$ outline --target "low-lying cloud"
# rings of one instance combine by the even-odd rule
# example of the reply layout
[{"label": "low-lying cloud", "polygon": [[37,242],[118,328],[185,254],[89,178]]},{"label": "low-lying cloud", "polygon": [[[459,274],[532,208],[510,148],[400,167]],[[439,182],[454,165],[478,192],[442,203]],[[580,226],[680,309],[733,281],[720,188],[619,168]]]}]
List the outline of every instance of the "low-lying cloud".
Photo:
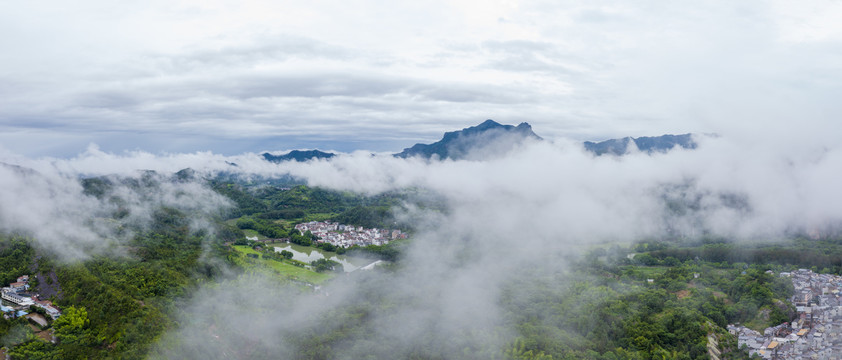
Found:
[{"label": "low-lying cloud", "polygon": [[[279,307],[240,302],[221,312],[242,322],[191,323],[171,337],[206,333],[209,327],[230,323],[238,332],[272,323],[268,331],[253,333],[248,339],[266,345],[261,349],[273,354],[307,354],[315,344],[297,337],[300,331],[309,334],[325,334],[330,330],[312,330],[329,322],[336,306],[350,312],[356,302],[374,296],[374,304],[389,304],[384,311],[366,315],[367,333],[350,335],[340,343],[328,343],[339,358],[406,358],[421,348],[429,356],[484,358],[500,356],[498,350],[517,336],[499,301],[509,285],[526,281],[526,270],[552,276],[557,286],[563,286],[569,261],[592,244],[603,241],[629,241],[642,238],[714,235],[736,239],[777,239],[785,235],[813,230],[841,221],[840,194],[833,182],[839,151],[834,149],[815,154],[758,151],[750,145],[712,137],[700,137],[698,150],[674,150],[665,154],[631,153],[621,157],[595,157],[573,142],[532,143],[497,159],[482,161],[431,161],[353,154],[329,160],[276,165],[316,186],[374,194],[403,187],[426,187],[446,199],[447,213],[406,212],[402,215],[416,219],[418,231],[397,273],[363,274],[337,279],[325,289],[332,301],[316,295],[300,294],[295,305]],[[214,294],[205,294],[188,313],[189,318],[223,306]],[[198,343],[189,342],[160,351],[167,356],[182,356]],[[236,289],[251,290],[255,279],[236,281]],[[337,319],[337,326],[361,326],[348,319]],[[283,287],[271,286],[259,290],[284,293]],[[377,353],[369,348],[388,349],[389,353]],[[296,317],[296,310],[309,314],[306,318]],[[389,345],[366,348],[370,342]]]},{"label": "low-lying cloud", "polygon": [[[404,159],[361,152],[306,162],[269,163],[256,154],[225,156],[209,153],[155,155],[139,152],[116,155],[91,148],[73,159],[29,159],[7,155],[5,160],[34,170],[3,167],[2,222],[4,230],[29,230],[38,243],[81,256],[109,237],[90,222],[109,205],[82,193],[76,177],[83,175],[137,176],[136,169],[152,169],[167,175],[188,167],[197,171],[198,177],[211,177],[222,172],[261,179],[289,175],[306,180],[310,185],[369,194],[407,188],[422,188],[443,199],[447,211],[437,212],[407,206],[397,214],[414,222],[417,231],[397,272],[356,274],[335,279],[318,293],[297,290],[256,275],[222,280],[222,286],[201,289],[179,316],[182,327],[165,336],[154,354],[168,358],[290,356],[307,353],[318,335],[343,326],[365,330],[365,334],[350,332],[344,340],[330,343],[332,353],[350,359],[365,356],[406,358],[419,349],[435,349],[436,355],[462,354],[469,358],[487,358],[489,349],[499,349],[516,336],[500,309],[500,299],[507,286],[522,280],[526,269],[552,274],[564,274],[569,260],[594,243],[654,238],[720,236],[735,239],[774,239],[793,234],[819,234],[842,221],[842,192],[835,183],[842,150],[831,143],[799,151],[761,146],[724,137],[697,137],[698,149],[649,154],[633,151],[623,156],[594,156],[575,141],[529,142],[501,156],[481,161]],[[126,200],[137,216],[145,219],[146,204],[180,206],[202,214],[227,203],[202,184],[172,184],[149,196],[124,187],[114,194]],[[372,304],[388,304],[382,312],[360,314],[361,318],[330,318],[358,305],[361,310]],[[367,353],[366,342],[388,343],[388,353]]]},{"label": "low-lying cloud", "polygon": [[176,209],[190,215],[193,231],[208,230],[207,218],[217,216],[232,205],[229,200],[214,192],[205,184],[192,180],[174,182],[171,175],[142,171],[134,171],[119,175],[114,174],[98,176],[99,184],[92,187],[93,191],[85,191],[80,178],[82,174],[61,172],[56,168],[45,168],[40,171],[31,168],[1,163],[0,169],[0,230],[5,233],[28,236],[40,247],[64,260],[77,260],[100,254],[125,255],[123,246],[139,233],[148,230],[156,212],[164,208]]},{"label": "low-lying cloud", "polygon": [[[107,210],[108,205],[80,193],[79,176],[138,176],[138,169],[150,169],[167,175],[189,167],[205,178],[223,172],[248,177],[275,177],[290,175],[306,180],[310,185],[373,194],[411,187],[428,189],[446,198],[455,218],[463,212],[491,225],[510,228],[498,231],[509,232],[516,228],[523,233],[555,233],[574,242],[706,233],[730,237],[763,237],[790,231],[810,231],[842,219],[841,192],[834,183],[842,150],[830,144],[791,151],[795,147],[765,148],[728,138],[699,136],[700,147],[695,150],[677,149],[665,154],[630,153],[623,156],[595,156],[583,150],[579,143],[566,141],[529,143],[501,156],[482,161],[429,161],[417,158],[403,159],[363,152],[344,154],[328,161],[271,163],[252,153],[228,157],[207,152],[156,155],[144,152],[106,153],[93,146],[72,159],[39,158],[34,160],[7,153],[2,160],[34,171],[4,167],[4,211],[5,227],[40,228],[41,217],[26,214],[50,214],[51,222],[87,223],[83,217]],[[211,199],[206,207],[224,203],[209,194],[199,195],[205,188],[190,188],[177,199],[165,192],[184,191],[185,183],[177,189],[163,189],[157,202],[173,206],[192,196]],[[87,238],[92,234],[73,234],[74,227],[59,225],[70,237]],[[120,195],[131,201],[131,192]],[[553,224],[549,229],[540,224]]]}]

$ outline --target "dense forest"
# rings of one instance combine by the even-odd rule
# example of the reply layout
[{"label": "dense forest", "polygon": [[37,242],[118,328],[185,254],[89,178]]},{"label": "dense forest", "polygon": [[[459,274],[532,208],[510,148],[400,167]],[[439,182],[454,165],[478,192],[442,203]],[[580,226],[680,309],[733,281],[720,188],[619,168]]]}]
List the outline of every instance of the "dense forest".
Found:
[{"label": "dense forest", "polygon": [[373,196],[366,196],[349,192],[332,191],[300,185],[288,188],[273,186],[246,186],[236,183],[225,183],[216,181],[212,183],[214,189],[234,201],[238,206],[228,214],[229,218],[245,217],[249,219],[270,221],[277,220],[286,220],[290,222],[304,222],[314,220],[329,220],[371,228],[393,228],[408,229],[409,224],[398,223],[392,210],[408,201],[418,202],[419,198],[408,192],[386,193]]},{"label": "dense forest", "polygon": [[[768,273],[815,265],[817,271],[840,273],[838,255],[842,242],[796,240],[743,247],[723,241],[692,244],[665,241],[596,247],[570,265],[571,271],[561,273],[525,268],[500,293],[501,321],[478,333],[466,333],[449,341],[453,346],[442,347],[433,328],[413,344],[429,344],[406,348],[399,342],[363,340],[379,326],[371,314],[378,314],[378,319],[394,317],[395,304],[410,304],[417,300],[389,286],[389,279],[401,270],[401,245],[350,249],[350,253],[365,254],[394,262],[380,271],[355,273],[328,281],[352,281],[368,296],[349,299],[295,333],[285,334],[292,357],[301,359],[366,358],[454,359],[459,358],[522,359],[708,359],[708,338],[717,338],[723,359],[748,358],[724,328],[728,323],[741,323],[758,330],[790,319],[794,311],[787,301],[793,290],[790,282]],[[33,286],[62,308],[62,316],[42,328],[22,318],[0,319],[0,337],[11,359],[146,358],[164,334],[180,327],[176,316],[192,294],[217,282],[253,273],[259,262],[242,260],[232,246],[260,248],[256,243],[245,240],[245,231],[253,231],[271,238],[286,238],[303,246],[314,246],[312,233],[301,234],[291,228],[294,223],[311,219],[330,219],[360,226],[382,226],[395,223],[393,209],[410,200],[406,192],[366,196],[303,186],[289,187],[255,186],[211,180],[208,185],[237,204],[210,221],[210,228],[201,231],[191,227],[191,213],[168,207],[156,208],[149,226],[135,229],[130,241],[119,244],[120,255],[103,254],[76,261],[62,261],[47,249],[35,247],[28,237],[8,234],[0,237],[0,275],[6,284],[25,274],[34,275]],[[86,179],[85,188],[90,196],[108,196],[109,181]],[[264,250],[253,252],[255,258],[294,263],[287,256]],[[249,358],[277,358],[269,349],[252,343]],[[334,272],[342,267],[330,261],[313,261],[314,270]],[[297,293],[315,297],[300,289],[301,281],[292,281]],[[119,211],[110,215],[117,219],[124,215]],[[46,330],[56,341],[47,341]],[[444,207],[432,201],[426,205]],[[156,186],[152,183],[132,186]]]},{"label": "dense forest", "polygon": [[[34,334],[32,328],[19,318],[13,321],[4,320],[2,328],[19,335],[6,344],[13,359],[142,358],[159,334],[174,325],[169,315],[198,284],[211,280],[220,272],[216,264],[198,259],[208,252],[222,252],[220,247],[204,247],[205,234],[192,234],[188,231],[186,215],[170,209],[162,209],[155,215],[155,222],[149,231],[138,235],[125,248],[131,254],[123,257],[98,256],[79,262],[58,262],[48,251],[33,249],[24,238],[4,237],[0,243],[0,263],[11,265],[7,277],[31,274],[36,276],[36,292],[43,294],[52,293],[51,299],[63,310],[61,316],[50,325],[54,329],[55,343],[45,342]],[[48,291],[48,287],[58,291]]]},{"label": "dense forest", "polygon": [[[357,282],[369,296],[362,299],[349,299],[349,303],[333,311],[306,332],[297,337],[295,351],[302,358],[315,359],[372,357],[377,358],[463,359],[708,359],[708,336],[718,339],[723,359],[748,359],[747,353],[737,348],[736,339],[724,330],[727,323],[742,323],[760,329],[789,320],[794,308],[782,301],[792,294],[792,283],[767,273],[767,266],[690,261],[669,266],[649,266],[620,259],[599,260],[602,256],[591,255],[588,259],[578,264],[579,270],[570,274],[545,273],[540,270],[525,269],[519,281],[509,284],[500,298],[504,322],[489,328],[483,333],[465,333],[459,338],[447,340],[448,346],[442,347],[434,332],[425,333],[429,338],[415,339],[422,347],[405,348],[399,343],[389,341],[365,342],[367,334],[376,333],[376,324],[367,313],[388,317],[399,316],[391,311],[395,303],[411,303],[416,300],[404,298],[401,292],[391,290],[383,278],[372,274],[361,274],[365,278]],[[514,338],[505,337],[511,329],[516,329]],[[343,326],[334,326],[340,318]]]}]

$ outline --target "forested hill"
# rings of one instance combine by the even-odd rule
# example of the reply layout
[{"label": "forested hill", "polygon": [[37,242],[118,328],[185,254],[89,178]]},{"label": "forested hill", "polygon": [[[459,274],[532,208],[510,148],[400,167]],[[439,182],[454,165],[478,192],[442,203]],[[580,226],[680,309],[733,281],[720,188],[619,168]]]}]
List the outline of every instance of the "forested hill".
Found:
[{"label": "forested hill", "polygon": [[[392,192],[371,196],[365,196],[348,192],[335,191],[301,185],[286,187],[267,186],[249,187],[242,184],[222,181],[213,181],[213,188],[236,203],[237,207],[230,210],[227,218],[239,218],[243,217],[264,225],[268,228],[276,228],[280,222],[289,224],[317,220],[332,220],[346,224],[371,228],[395,228],[408,230],[410,225],[395,218],[393,210],[408,201],[420,204],[413,191]],[[429,197],[425,197],[423,206],[442,206],[432,203]],[[273,233],[266,229],[268,237],[277,237],[268,234]]]},{"label": "forested hill", "polygon": [[[0,336],[12,359],[144,359],[188,342],[180,331],[196,333],[201,354],[224,354],[231,358],[359,359],[496,359],[505,360],[590,359],[594,360],[643,359],[708,359],[708,337],[716,337],[723,359],[747,359],[723,326],[736,321],[756,329],[792,319],[788,283],[774,273],[815,263],[822,271],[840,272],[839,259],[840,241],[777,243],[774,248],[747,248],[731,243],[677,244],[653,243],[600,246],[584,257],[536,249],[536,257],[511,270],[492,296],[500,322],[487,322],[483,315],[464,316],[465,323],[487,324],[441,338],[440,327],[420,327],[409,344],[384,334],[382,328],[404,329],[405,314],[414,314],[439,289],[437,280],[421,287],[407,281],[406,270],[416,260],[424,268],[435,264],[442,251],[415,258],[410,251],[430,240],[420,236],[381,245],[338,247],[320,241],[312,232],[301,233],[293,227],[301,222],[330,220],[370,228],[399,228],[424,222],[407,222],[400,209],[426,209],[428,214],[448,216],[447,202],[420,188],[370,195],[299,185],[270,185],[262,181],[237,181],[236,177],[203,178],[199,173],[187,168],[172,175],[147,171],[131,178],[105,177],[83,179],[84,197],[106,203],[95,224],[108,224],[117,231],[108,251],[66,263],[33,238],[0,235],[0,276],[7,283],[26,273],[33,277],[33,288],[62,308],[62,317],[42,327],[23,317],[0,320]],[[326,253],[387,261],[383,268],[345,274],[317,273],[319,266],[288,258],[265,243],[275,241]],[[255,274],[265,274],[275,285],[240,294],[261,294],[273,302],[258,306],[239,297],[228,307],[191,312],[192,304],[210,290],[255,281]],[[331,302],[329,311],[319,311],[279,332],[265,331],[286,344],[280,356],[265,334],[250,333],[232,324],[246,317],[249,329],[254,323],[276,331],[293,316],[261,317],[279,304],[308,304],[310,300]],[[472,253],[485,251],[506,252],[455,236],[441,240],[462,246],[448,274],[477,282],[476,273],[462,272],[477,258]],[[225,196],[210,204],[234,204],[201,216],[199,206],[183,206],[191,200]],[[429,318],[453,316],[434,303]],[[673,203],[676,213],[696,205],[692,203]],[[353,295],[337,299],[340,288],[354,288]],[[278,301],[276,294],[289,294],[289,301]],[[407,287],[434,291],[406,292]],[[139,221],[146,213],[148,209],[149,222]],[[511,238],[514,247],[523,239]],[[286,314],[305,311],[297,307]],[[546,265],[565,263],[564,268]]]},{"label": "forested hill", "polygon": [[[111,244],[108,252],[66,262],[34,239],[10,235],[0,236],[0,280],[7,283],[22,275],[31,275],[33,288],[60,306],[63,316],[42,326],[24,317],[0,319],[0,338],[12,359],[115,359],[172,358],[166,348],[186,348],[185,343],[197,344],[195,357],[255,358],[336,359],[489,359],[514,360],[585,359],[595,360],[708,359],[713,346],[723,359],[749,359],[724,326],[737,322],[755,329],[793,320],[793,308],[787,301],[794,291],[790,281],[776,274],[813,264],[815,271],[841,273],[842,240],[835,238],[814,241],[805,239],[755,246],[707,239],[598,245],[581,255],[535,248],[536,257],[511,270],[493,296],[499,321],[487,322],[482,312],[458,318],[478,326],[441,338],[441,327],[424,325],[428,318],[456,316],[433,301],[430,313],[424,313],[410,341],[399,341],[382,329],[406,329],[406,314],[416,314],[436,291],[419,293],[417,289],[438,289],[438,280],[427,284],[406,283],[406,269],[415,260],[427,267],[440,252],[413,258],[407,249],[423,244],[424,237],[397,240],[384,245],[344,248],[327,247],[310,233],[298,233],[293,224],[314,220],[331,220],[368,227],[383,228],[402,225],[394,210],[407,204],[447,216],[448,208],[425,190],[409,189],[370,196],[306,186],[277,186],[231,182],[220,178],[202,179],[189,169],[168,176],[147,171],[133,180],[111,177],[84,179],[85,196],[116,205],[98,216],[125,235]],[[285,238],[297,246],[325,252],[387,260],[385,267],[339,275],[318,273],[267,246],[266,240]],[[200,195],[226,197],[233,205],[225,212],[213,212],[201,217],[206,226],[197,228],[198,207],[177,207],[186,197],[167,205],[155,193],[190,181],[208,191]],[[463,273],[476,258],[472,252],[488,251],[505,252],[455,238],[445,240],[466,244],[447,274],[476,282],[475,273]],[[229,288],[236,290],[229,307],[193,309],[197,298],[224,306],[211,295]],[[149,199],[149,221],[141,225],[127,221],[137,214],[131,208],[133,199]],[[258,273],[269,277],[271,287],[236,287],[256,282]],[[319,302],[329,307],[326,312],[292,306]],[[266,316],[286,306],[291,307],[279,314],[308,313],[305,317]],[[258,334],[240,330],[254,328],[256,323],[268,330]],[[351,296],[336,295],[349,288],[355,289]],[[251,298],[268,299],[266,303],[254,303]],[[183,187],[173,196],[185,196]],[[275,343],[284,343],[282,354]]]}]

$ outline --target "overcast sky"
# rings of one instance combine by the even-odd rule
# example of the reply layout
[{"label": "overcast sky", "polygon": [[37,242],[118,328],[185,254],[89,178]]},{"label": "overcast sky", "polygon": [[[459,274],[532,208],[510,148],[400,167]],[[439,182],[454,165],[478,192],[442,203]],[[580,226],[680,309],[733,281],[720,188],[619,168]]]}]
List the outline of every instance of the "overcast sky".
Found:
[{"label": "overcast sky", "polygon": [[842,1],[774,1],[495,1],[278,1],[228,0],[119,2],[86,0],[82,1],[0,1],[0,148],[26,156],[72,157],[94,143],[107,153],[140,150],[156,153],[210,151],[223,154],[298,148],[398,151],[417,142],[434,142],[446,131],[464,128],[490,118],[506,124],[529,122],[538,134],[549,139],[599,140],[614,137],[696,132],[748,138],[760,131],[769,142],[837,142],[842,86]]}]

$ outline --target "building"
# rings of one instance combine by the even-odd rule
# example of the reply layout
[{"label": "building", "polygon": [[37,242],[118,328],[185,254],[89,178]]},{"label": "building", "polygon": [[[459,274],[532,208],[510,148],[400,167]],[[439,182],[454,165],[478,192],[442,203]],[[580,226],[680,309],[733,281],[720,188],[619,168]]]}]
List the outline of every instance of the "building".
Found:
[{"label": "building", "polygon": [[10,289],[16,292],[21,291],[25,291],[28,287],[27,283],[25,282],[14,282],[9,285]]},{"label": "building", "polygon": [[21,306],[27,306],[35,304],[31,297],[26,294],[21,293],[14,291],[9,288],[3,288],[0,295],[3,299]]},{"label": "building", "polygon": [[54,319],[58,318],[61,314],[60,310],[48,300],[41,300],[35,299],[35,306],[44,309],[48,316]]}]

